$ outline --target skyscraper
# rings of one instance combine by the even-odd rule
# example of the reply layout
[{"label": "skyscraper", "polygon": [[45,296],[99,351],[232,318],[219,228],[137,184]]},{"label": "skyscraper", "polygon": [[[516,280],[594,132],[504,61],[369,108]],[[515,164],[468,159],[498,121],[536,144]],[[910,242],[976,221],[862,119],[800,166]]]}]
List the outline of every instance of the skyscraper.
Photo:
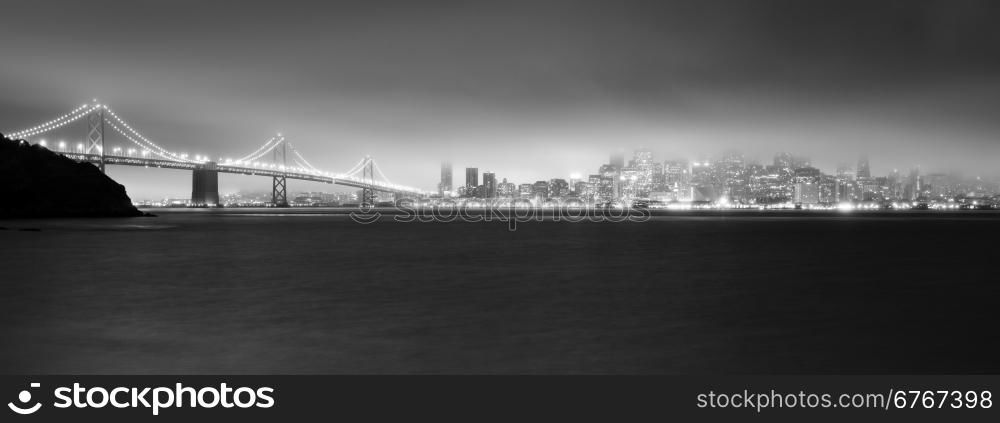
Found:
[{"label": "skyscraper", "polygon": [[443,196],[450,194],[452,190],[453,177],[452,172],[452,168],[451,163],[447,162],[443,162],[441,165],[441,179],[438,186],[439,190],[439,194]]},{"label": "skyscraper", "polygon": [[861,156],[858,161],[857,168],[856,179],[871,178],[871,175],[869,163],[867,156]]},{"label": "skyscraper", "polygon": [[469,192],[473,192],[479,184],[478,173],[478,168],[466,168],[466,172],[465,185],[467,193]]},{"label": "skyscraper", "polygon": [[483,176],[484,194],[485,198],[497,198],[497,185],[495,173],[489,172],[484,172]]}]

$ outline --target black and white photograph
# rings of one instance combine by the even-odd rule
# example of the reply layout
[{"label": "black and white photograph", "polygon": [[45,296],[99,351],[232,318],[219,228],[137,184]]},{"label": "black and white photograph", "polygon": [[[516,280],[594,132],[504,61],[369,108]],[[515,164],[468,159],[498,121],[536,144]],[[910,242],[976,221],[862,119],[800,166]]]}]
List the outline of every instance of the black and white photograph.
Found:
[{"label": "black and white photograph", "polygon": [[1000,361],[997,312],[1000,301],[1000,1],[830,0],[245,1],[4,0],[0,5],[0,370],[1,421],[28,414],[51,419],[292,418],[308,411],[304,392],[341,398],[312,384],[335,386],[357,404],[422,403],[407,420],[455,409],[442,398],[485,389],[476,408],[567,407],[583,415],[614,406],[656,420],[682,419],[925,417],[966,421],[990,415]]}]

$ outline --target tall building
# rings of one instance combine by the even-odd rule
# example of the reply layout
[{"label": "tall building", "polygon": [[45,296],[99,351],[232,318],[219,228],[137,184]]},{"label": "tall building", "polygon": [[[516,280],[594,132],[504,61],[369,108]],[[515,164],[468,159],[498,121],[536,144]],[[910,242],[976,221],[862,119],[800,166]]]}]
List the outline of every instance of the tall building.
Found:
[{"label": "tall building", "polygon": [[517,193],[517,186],[513,183],[508,182],[505,177],[502,182],[497,185],[497,196],[499,197],[508,198],[515,197]]},{"label": "tall building", "polygon": [[557,178],[549,180],[548,193],[548,198],[560,198],[568,195],[570,186],[566,180]]},{"label": "tall building", "polygon": [[478,172],[478,168],[466,168],[466,172],[465,185],[467,193],[473,192],[479,185]]},{"label": "tall building", "polygon": [[599,172],[602,178],[601,186],[598,190],[602,200],[607,202],[619,199],[621,188],[621,170],[624,168],[617,167],[613,164],[607,164],[600,167]]},{"label": "tall building", "polygon": [[483,196],[486,198],[497,198],[497,185],[495,173],[489,172],[483,172],[483,181],[484,191]]},{"label": "tall building", "polygon": [[518,190],[519,198],[524,199],[532,199],[534,190],[534,185],[529,183],[526,183],[518,185]]},{"label": "tall building", "polygon": [[447,162],[443,162],[441,165],[441,179],[438,187],[440,195],[445,196],[450,194],[453,188],[452,186],[453,180],[451,163]]},{"label": "tall building", "polygon": [[867,156],[861,156],[858,161],[857,168],[856,179],[866,178],[871,178],[871,175],[869,163]]},{"label": "tall building", "polygon": [[576,190],[576,185],[580,182],[582,177],[579,173],[574,173],[570,175],[569,184],[570,190],[575,192]]},{"label": "tall building", "polygon": [[690,192],[690,166],[688,162],[684,160],[673,160],[664,162],[664,184],[666,189],[675,192]]},{"label": "tall building", "polygon": [[535,199],[539,201],[548,199],[549,187],[549,183],[545,181],[537,181],[533,186],[533,194]]},{"label": "tall building", "polygon": [[577,181],[572,187],[573,193],[580,199],[584,201],[588,201],[592,200],[594,192],[593,185],[586,181]]},{"label": "tall building", "polygon": [[[653,151],[646,149],[639,149],[634,152],[634,157],[628,169],[630,175],[625,179],[628,196],[635,198],[643,198],[648,197],[649,193],[660,188],[663,183],[663,165],[653,161]],[[623,176],[627,172],[623,169]]]},{"label": "tall building", "polygon": [[794,195],[794,202],[796,203],[805,205],[816,204],[820,202],[820,192],[818,183],[808,182],[800,182],[795,184]]},{"label": "tall building", "polygon": [[732,202],[749,202],[750,196],[750,184],[748,172],[746,170],[746,161],[744,155],[737,151],[729,151],[722,156],[716,163],[712,171],[714,181],[717,187],[721,192],[725,196]]}]

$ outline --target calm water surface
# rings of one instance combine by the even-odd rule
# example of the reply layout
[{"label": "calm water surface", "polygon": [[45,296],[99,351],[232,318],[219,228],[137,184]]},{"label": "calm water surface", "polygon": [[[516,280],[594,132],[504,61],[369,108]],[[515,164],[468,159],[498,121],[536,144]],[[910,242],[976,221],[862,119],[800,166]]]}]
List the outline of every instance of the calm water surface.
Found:
[{"label": "calm water surface", "polygon": [[995,249],[999,218],[861,218],[846,216],[672,216],[628,224],[531,222],[510,233],[504,223],[381,223],[360,226],[342,214],[258,214],[217,211],[157,212],[160,217],[98,220],[1,221],[0,373],[929,373],[998,373],[1000,366],[996,318],[1000,256]]}]

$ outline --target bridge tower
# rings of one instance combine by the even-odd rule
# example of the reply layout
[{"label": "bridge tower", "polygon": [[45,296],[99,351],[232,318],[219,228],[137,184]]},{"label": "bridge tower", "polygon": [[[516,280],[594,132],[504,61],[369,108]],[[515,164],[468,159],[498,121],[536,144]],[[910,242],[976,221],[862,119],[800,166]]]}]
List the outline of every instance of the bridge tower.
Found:
[{"label": "bridge tower", "polygon": [[275,207],[288,207],[286,184],[286,178],[287,174],[286,167],[287,163],[286,156],[286,144],[282,139],[280,148],[274,148],[274,163],[282,167],[282,172],[280,176],[274,176],[272,183],[272,202]]},{"label": "bridge tower", "polygon": [[87,116],[88,127],[85,154],[90,155],[99,155],[98,166],[101,172],[105,173],[104,146],[104,107],[96,107]]},{"label": "bridge tower", "polygon": [[375,196],[373,188],[374,178],[373,160],[369,157],[366,157],[365,162],[362,168],[362,181],[364,185],[362,192],[361,206],[365,208],[371,208],[375,206]]}]

